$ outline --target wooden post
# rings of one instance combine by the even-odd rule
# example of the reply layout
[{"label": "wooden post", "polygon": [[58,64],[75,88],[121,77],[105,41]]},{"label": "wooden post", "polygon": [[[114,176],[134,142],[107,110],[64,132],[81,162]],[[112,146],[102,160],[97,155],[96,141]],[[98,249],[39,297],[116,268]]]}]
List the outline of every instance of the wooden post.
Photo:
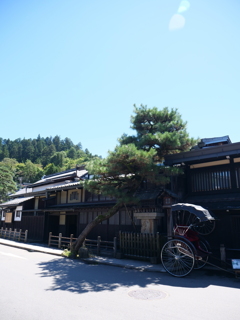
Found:
[{"label": "wooden post", "polygon": [[49,236],[48,245],[50,248],[51,244],[51,240],[52,232],[49,232]]},{"label": "wooden post", "polygon": [[28,229],[27,231],[26,229],[25,234],[24,242],[28,242],[27,241]]},{"label": "wooden post", "polygon": [[113,243],[114,257],[116,257],[117,253],[117,238],[115,237],[114,236]]},{"label": "wooden post", "polygon": [[158,231],[156,235],[157,239],[156,242],[157,240],[157,256],[159,259],[160,255],[160,236]]},{"label": "wooden post", "polygon": [[58,246],[59,250],[61,247],[62,233],[59,233]]},{"label": "wooden post", "polygon": [[220,244],[220,252],[221,262],[223,266],[225,266],[226,260],[226,250],[224,244]]},{"label": "wooden post", "polygon": [[9,232],[8,238],[11,239],[12,227],[11,229],[10,227]]},{"label": "wooden post", "polygon": [[15,227],[13,235],[13,239],[15,240],[16,234],[16,229]]},{"label": "wooden post", "polygon": [[70,250],[72,246],[73,237],[73,234],[71,234],[70,237]]},{"label": "wooden post", "polygon": [[22,229],[20,229],[19,232],[18,241],[21,241],[21,235]]},{"label": "wooden post", "polygon": [[102,237],[98,236],[97,241],[97,255],[100,255],[100,248],[101,242],[101,238]]},{"label": "wooden post", "polygon": [[167,236],[169,240],[172,239],[173,227],[172,214],[172,210],[173,209],[169,208],[167,210]]},{"label": "wooden post", "polygon": [[120,230],[119,232],[119,239],[120,251],[122,254],[122,235]]}]

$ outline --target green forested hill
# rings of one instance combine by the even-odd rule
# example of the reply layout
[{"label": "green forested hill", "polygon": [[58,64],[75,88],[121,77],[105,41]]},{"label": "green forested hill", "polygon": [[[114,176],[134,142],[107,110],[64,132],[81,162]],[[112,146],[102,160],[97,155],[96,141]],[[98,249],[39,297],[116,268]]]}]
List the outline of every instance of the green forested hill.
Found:
[{"label": "green forested hill", "polygon": [[42,176],[73,168],[77,165],[81,165],[98,155],[92,155],[87,149],[82,150],[81,142],[75,145],[70,138],[61,139],[57,134],[55,137],[48,137],[44,138],[39,135],[36,139],[20,139],[13,140],[0,138],[0,165],[8,168],[11,172],[15,181],[17,182],[34,182],[42,177]]}]

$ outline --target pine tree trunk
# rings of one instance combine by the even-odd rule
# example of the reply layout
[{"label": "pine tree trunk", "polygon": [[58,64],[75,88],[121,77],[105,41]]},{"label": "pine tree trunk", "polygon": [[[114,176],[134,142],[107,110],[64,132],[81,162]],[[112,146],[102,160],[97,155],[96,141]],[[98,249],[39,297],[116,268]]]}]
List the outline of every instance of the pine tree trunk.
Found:
[{"label": "pine tree trunk", "polygon": [[110,209],[106,214],[104,214],[97,216],[94,220],[87,224],[87,225],[78,237],[76,241],[72,244],[71,249],[72,253],[75,255],[77,254],[79,250],[90,231],[97,225],[101,222],[107,219],[108,219],[118,212],[119,210],[123,205],[122,203],[118,203]]}]

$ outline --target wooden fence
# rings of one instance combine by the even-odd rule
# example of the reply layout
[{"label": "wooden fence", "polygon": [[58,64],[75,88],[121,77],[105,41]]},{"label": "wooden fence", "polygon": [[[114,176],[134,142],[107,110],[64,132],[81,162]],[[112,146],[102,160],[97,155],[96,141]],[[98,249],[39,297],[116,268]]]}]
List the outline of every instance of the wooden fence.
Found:
[{"label": "wooden fence", "polygon": [[146,259],[150,259],[154,258],[158,260],[160,259],[161,249],[163,245],[164,241],[164,237],[158,233],[154,234],[147,234],[137,233],[123,232],[119,231],[119,238],[120,252],[125,256],[129,256],[133,257]]},{"label": "wooden fence", "polygon": [[17,229],[12,230],[10,227],[9,229],[7,228],[3,229],[3,226],[0,230],[0,237],[3,238],[4,238],[17,241],[22,241],[27,242],[28,230],[27,230],[23,232],[21,228],[18,232]]},{"label": "wooden fence", "polygon": [[[117,252],[117,240],[116,236],[112,241],[103,241],[99,235],[97,239],[98,240],[86,239],[85,240],[83,246],[87,247],[96,252],[97,255],[104,253],[106,254],[107,252],[111,254],[115,257]],[[49,236],[48,246],[56,246],[59,248],[70,248],[72,244],[78,238],[74,238],[72,233],[69,237],[63,237],[61,233],[60,232],[58,236],[52,235],[52,231],[51,233],[50,231]]]}]

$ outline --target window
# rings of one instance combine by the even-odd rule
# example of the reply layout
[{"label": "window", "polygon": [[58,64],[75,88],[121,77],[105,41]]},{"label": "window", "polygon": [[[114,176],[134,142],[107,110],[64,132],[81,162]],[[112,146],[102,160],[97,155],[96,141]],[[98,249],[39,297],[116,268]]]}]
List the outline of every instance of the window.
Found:
[{"label": "window", "polygon": [[4,210],[2,210],[1,219],[1,221],[5,221],[6,214]]},{"label": "window", "polygon": [[240,188],[240,167],[238,167],[236,168],[235,169],[236,182],[237,188]]},{"label": "window", "polygon": [[231,189],[231,183],[230,170],[226,169],[227,170],[221,169],[223,170],[215,170],[201,171],[195,172],[191,171],[191,186],[192,192],[216,191],[228,189]]},{"label": "window", "polygon": [[22,206],[17,206],[19,207],[16,207],[14,219],[14,221],[21,221],[22,213]]},{"label": "window", "polygon": [[68,201],[69,203],[74,202],[81,202],[81,190],[78,189],[73,191],[68,191]]},{"label": "window", "polygon": [[79,193],[76,191],[72,192],[71,192],[70,196],[70,200],[78,200],[79,198]]}]

